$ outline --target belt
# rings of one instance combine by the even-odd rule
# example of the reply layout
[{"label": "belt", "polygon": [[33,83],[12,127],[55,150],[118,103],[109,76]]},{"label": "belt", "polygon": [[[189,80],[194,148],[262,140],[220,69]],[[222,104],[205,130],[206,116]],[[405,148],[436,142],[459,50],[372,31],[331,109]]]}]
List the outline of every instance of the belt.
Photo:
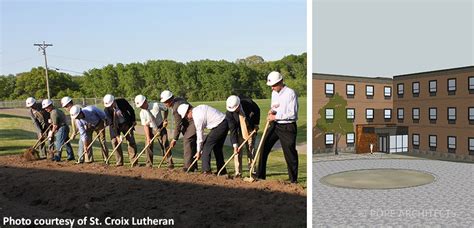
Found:
[{"label": "belt", "polygon": [[276,121],[277,124],[291,124],[297,122],[295,121],[287,120],[289,121]]}]

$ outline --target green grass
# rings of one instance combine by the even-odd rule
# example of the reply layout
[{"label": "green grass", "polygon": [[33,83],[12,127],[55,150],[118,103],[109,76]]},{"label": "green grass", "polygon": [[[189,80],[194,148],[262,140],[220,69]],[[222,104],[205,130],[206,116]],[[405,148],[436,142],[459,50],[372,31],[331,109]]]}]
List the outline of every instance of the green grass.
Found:
[{"label": "green grass", "polygon": [[[33,131],[33,126],[30,118],[19,117],[10,115],[0,114],[0,155],[17,154],[23,153],[25,149],[32,146],[36,140],[36,135]],[[267,179],[288,180],[287,169],[282,150],[279,150],[271,152],[267,166]],[[305,187],[307,178],[306,173],[306,154],[299,154],[299,184]],[[173,151],[173,156],[176,168],[182,168],[183,159],[182,140],[179,140],[177,145]],[[99,144],[95,142],[93,147],[95,162],[103,162],[101,155]],[[155,155],[160,155],[154,157],[154,166],[157,167],[162,157],[158,144],[155,143],[154,151]],[[135,135],[139,152],[144,148],[144,136],[140,135]],[[78,137],[72,141],[72,146],[77,160]],[[124,153],[125,165],[129,165],[126,146],[126,141],[122,147]],[[225,159],[228,159],[232,153],[232,148],[225,145]],[[110,153],[112,150],[108,130],[107,131],[107,143]],[[234,167],[232,160],[227,167],[229,172],[233,173]],[[218,108],[219,102],[206,103]],[[244,164],[244,176],[248,176],[248,172],[245,171],[247,167],[245,161]],[[300,120],[306,122],[306,114],[300,116]],[[139,160],[142,165],[146,161],[143,155]],[[115,155],[111,159],[111,164],[115,164]],[[216,171],[214,159],[212,163],[213,171]],[[66,156],[65,149],[63,149],[63,160]],[[258,101],[260,106],[267,101]],[[307,133],[300,129],[299,134]],[[300,113],[307,113],[305,112],[300,109]],[[246,160],[245,154],[242,160]],[[299,104],[302,106],[301,99]],[[226,107],[222,105],[221,109]],[[197,102],[192,103],[197,105]],[[198,166],[201,166],[200,161]],[[222,101],[220,104],[224,104]]]}]

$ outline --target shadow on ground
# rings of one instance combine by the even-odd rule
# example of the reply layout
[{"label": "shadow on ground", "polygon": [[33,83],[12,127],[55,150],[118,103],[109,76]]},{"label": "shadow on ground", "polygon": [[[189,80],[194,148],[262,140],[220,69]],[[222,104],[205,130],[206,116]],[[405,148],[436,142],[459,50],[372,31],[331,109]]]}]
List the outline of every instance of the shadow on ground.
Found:
[{"label": "shadow on ground", "polygon": [[302,195],[278,192],[261,189],[227,187],[196,183],[189,183],[156,179],[149,179],[139,175],[120,176],[28,168],[21,168],[3,165],[0,168],[0,212],[1,216],[24,217],[42,217],[81,218],[85,216],[94,216],[102,220],[107,217],[143,218],[148,216],[152,218],[173,218],[176,226],[181,227],[197,226],[201,227],[222,226],[261,226],[306,227],[306,197]]}]

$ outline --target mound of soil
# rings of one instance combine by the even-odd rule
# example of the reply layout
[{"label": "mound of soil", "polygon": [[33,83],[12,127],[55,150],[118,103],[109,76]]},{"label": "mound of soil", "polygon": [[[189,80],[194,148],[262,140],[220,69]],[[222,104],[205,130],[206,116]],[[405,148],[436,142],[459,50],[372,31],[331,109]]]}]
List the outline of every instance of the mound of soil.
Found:
[{"label": "mound of soil", "polygon": [[173,218],[177,227],[202,226],[206,227],[229,226],[251,226],[306,227],[306,193],[304,187],[281,181],[260,181],[249,183],[242,180],[194,173],[187,174],[180,170],[174,170],[140,167],[135,168],[106,166],[99,163],[77,165],[72,162],[54,162],[43,160],[24,162],[17,156],[0,156],[0,214],[3,216],[39,218],[79,218],[95,216],[103,222],[106,217],[117,218]]},{"label": "mound of soil", "polygon": [[40,158],[39,153],[36,149],[32,148],[29,148],[25,150],[21,157],[22,158],[26,161],[32,161],[39,160]]}]

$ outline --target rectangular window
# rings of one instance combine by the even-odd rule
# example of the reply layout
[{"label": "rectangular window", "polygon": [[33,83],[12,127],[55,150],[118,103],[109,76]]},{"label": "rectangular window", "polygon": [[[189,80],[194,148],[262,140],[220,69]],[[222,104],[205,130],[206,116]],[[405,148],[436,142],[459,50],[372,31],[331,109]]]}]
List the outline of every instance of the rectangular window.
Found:
[{"label": "rectangular window", "polygon": [[451,92],[456,91],[456,79],[452,78],[454,79],[448,79],[448,92]]},{"label": "rectangular window", "polygon": [[404,93],[404,84],[403,83],[399,83],[398,85],[397,83],[398,93],[397,91],[398,95],[403,95]]},{"label": "rectangular window", "polygon": [[351,96],[355,95],[355,85],[353,84],[346,84],[346,95],[353,95]]},{"label": "rectangular window", "polygon": [[391,87],[386,87],[388,86],[384,87],[384,96],[387,97],[391,97]]},{"label": "rectangular window", "polygon": [[350,108],[346,109],[346,118],[349,119],[354,119],[355,117],[355,109],[353,108]]},{"label": "rectangular window", "polygon": [[329,120],[334,119],[334,109],[329,109],[329,108],[325,110],[326,112],[326,119]]},{"label": "rectangular window", "polygon": [[452,107],[449,107],[448,110],[448,120],[456,120],[456,108]]},{"label": "rectangular window", "polygon": [[366,119],[373,119],[374,117],[374,109],[366,109]]},{"label": "rectangular window", "polygon": [[333,145],[334,143],[334,134],[330,133],[327,133],[325,136],[325,144],[328,145]]},{"label": "rectangular window", "polygon": [[420,135],[418,134],[413,134],[412,137],[412,144],[415,146],[419,146],[420,144]]},{"label": "rectangular window", "polygon": [[448,149],[456,149],[456,137],[452,136],[448,136]]},{"label": "rectangular window", "polygon": [[429,92],[432,93],[436,93],[437,91],[437,82],[436,80],[433,80],[429,81]]},{"label": "rectangular window", "polygon": [[429,108],[429,119],[432,120],[437,120],[437,108]]},{"label": "rectangular window", "polygon": [[369,96],[373,96],[374,94],[374,86],[370,85],[367,85],[366,88],[366,95]]},{"label": "rectangular window", "polygon": [[418,82],[413,82],[412,87],[412,93],[415,94],[419,94],[420,92],[420,83]]},{"label": "rectangular window", "polygon": [[469,116],[468,114],[469,121],[474,121],[474,107],[469,107]]},{"label": "rectangular window", "polygon": [[397,116],[399,120],[403,120],[404,118],[404,109],[402,108],[398,108],[397,111]]},{"label": "rectangular window", "polygon": [[469,143],[468,147],[469,145],[469,151],[474,152],[474,138],[468,138],[468,142],[469,140],[468,145]]},{"label": "rectangular window", "polygon": [[420,118],[420,109],[418,108],[413,108],[412,111],[412,119],[415,120],[419,120]]},{"label": "rectangular window", "polygon": [[437,136],[435,135],[429,135],[429,146],[432,147],[437,147]]},{"label": "rectangular window", "polygon": [[390,109],[384,109],[384,119],[391,119],[391,114],[392,110]]},{"label": "rectangular window", "polygon": [[347,133],[346,138],[346,143],[349,144],[353,144],[355,141],[355,134],[353,133]]},{"label": "rectangular window", "polygon": [[468,79],[469,87],[468,86],[469,90],[474,90],[474,75],[473,77],[469,77]]},{"label": "rectangular window", "polygon": [[334,83],[325,83],[325,93],[328,95],[333,95],[334,93]]}]

